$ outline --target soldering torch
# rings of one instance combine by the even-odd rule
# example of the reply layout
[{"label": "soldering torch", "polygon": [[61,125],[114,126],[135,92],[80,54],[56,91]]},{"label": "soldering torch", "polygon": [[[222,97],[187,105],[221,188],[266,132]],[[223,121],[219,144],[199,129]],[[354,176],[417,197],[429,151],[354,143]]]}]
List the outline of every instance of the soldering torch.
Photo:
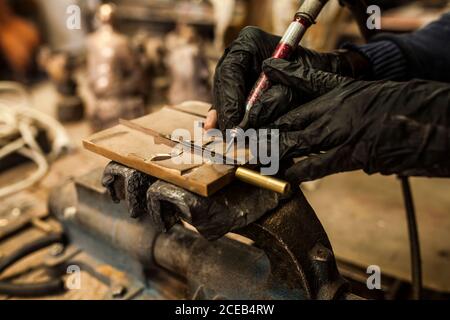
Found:
[{"label": "soldering torch", "polygon": [[[284,34],[276,48],[272,56],[273,58],[284,59],[289,59],[293,51],[295,51],[308,28],[312,25],[322,9],[329,0],[305,0],[296,13],[293,20]],[[243,119],[237,127],[230,130],[230,141],[226,149],[226,154],[233,145],[239,132],[248,128],[249,122],[249,115],[257,100],[270,88],[271,84],[267,76],[262,72],[250,93],[245,106],[245,113]]]}]

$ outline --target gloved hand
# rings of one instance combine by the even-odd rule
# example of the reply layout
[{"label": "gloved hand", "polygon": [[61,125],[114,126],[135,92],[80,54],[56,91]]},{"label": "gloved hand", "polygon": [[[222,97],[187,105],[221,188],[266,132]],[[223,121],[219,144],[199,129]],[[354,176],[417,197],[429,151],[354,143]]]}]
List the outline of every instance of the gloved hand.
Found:
[{"label": "gloved hand", "polygon": [[293,110],[276,120],[270,127],[280,129],[280,157],[285,158],[311,155],[307,159],[300,161],[285,172],[286,179],[297,182],[314,180],[334,173],[362,169],[367,173],[396,174],[412,176],[450,177],[450,85],[445,83],[417,80],[406,82],[379,81],[375,82],[360,81],[321,71],[308,68],[283,60],[269,59],[264,66],[264,72],[273,82],[297,88],[303,92],[318,98]]},{"label": "gloved hand", "polygon": [[[235,127],[243,117],[246,98],[260,74],[263,61],[271,56],[280,40],[280,37],[269,34],[255,27],[246,27],[240,33],[238,37],[226,51],[220,60],[216,68],[213,91],[214,99],[213,105],[214,109],[209,114],[205,124],[205,129],[215,128],[217,120],[220,130],[229,129]],[[327,53],[318,53],[299,46],[290,59],[305,67],[312,68],[351,77],[361,77],[370,70],[368,60],[356,52],[343,50]],[[258,127],[274,120],[292,108],[310,99],[300,91],[280,84],[272,86],[262,97],[253,109],[250,115],[250,126]]]}]

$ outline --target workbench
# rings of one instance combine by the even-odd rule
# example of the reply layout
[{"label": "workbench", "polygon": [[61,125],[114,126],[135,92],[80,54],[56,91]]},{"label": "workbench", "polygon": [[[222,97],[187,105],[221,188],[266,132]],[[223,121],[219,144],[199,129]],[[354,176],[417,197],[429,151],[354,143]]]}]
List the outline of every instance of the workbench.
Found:
[{"label": "workbench", "polygon": [[[407,281],[410,276],[409,244],[407,234],[406,219],[401,195],[400,182],[394,177],[384,177],[379,175],[367,176],[360,171],[332,176],[323,179],[311,190],[305,189],[305,195],[321,221],[331,241],[338,261],[349,263],[365,270],[370,265],[379,265],[383,275]],[[450,293],[450,199],[448,195],[450,191],[450,179],[439,179],[411,179],[418,220],[421,244],[425,287],[443,292]],[[108,161],[81,148],[81,140],[91,133],[87,122],[79,122],[66,127],[77,147],[74,152],[59,159],[53,164],[46,178],[29,190],[14,196],[32,198],[42,213],[49,190],[70,177],[82,175],[97,167],[104,167]],[[56,94],[49,83],[42,83],[32,88],[32,101],[37,108],[52,114],[56,103]],[[0,253],[6,254],[12,247],[31,239],[40,233],[35,230],[28,230],[15,235],[7,241],[0,243]],[[30,169],[30,165],[25,164],[1,175],[0,184],[16,179],[21,174]],[[173,286],[174,290],[165,289],[165,298],[176,298],[180,284],[165,282],[169,286]],[[16,265],[19,270],[27,269],[35,259]],[[13,202],[14,198],[0,199],[3,208],[6,201]],[[82,295],[75,298],[93,298],[102,296]],[[60,298],[71,298],[76,296],[65,296]],[[86,84],[82,82],[81,92]],[[100,285],[93,283],[93,288]]]}]

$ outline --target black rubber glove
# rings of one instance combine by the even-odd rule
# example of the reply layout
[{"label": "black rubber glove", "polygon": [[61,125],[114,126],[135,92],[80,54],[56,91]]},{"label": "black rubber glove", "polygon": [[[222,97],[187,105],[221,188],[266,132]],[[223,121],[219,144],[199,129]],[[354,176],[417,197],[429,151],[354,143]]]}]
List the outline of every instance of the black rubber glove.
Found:
[{"label": "black rubber glove", "polygon": [[274,82],[297,88],[318,98],[290,112],[276,120],[271,127],[280,129],[280,154],[282,158],[315,154],[289,168],[284,175],[291,181],[309,181],[339,172],[363,169],[366,173],[397,174],[412,176],[423,176],[446,177],[450,176],[450,84],[418,80],[407,82],[380,81],[376,82],[360,81],[317,70],[301,67],[297,64],[282,60],[271,59],[265,62],[264,71]]},{"label": "black rubber glove", "polygon": [[[213,105],[218,114],[218,125],[221,130],[229,129],[238,125],[243,116],[246,99],[261,72],[263,61],[271,56],[280,40],[280,37],[269,34],[255,27],[246,27],[240,33],[238,37],[225,52],[218,64],[215,71],[213,92],[214,98]],[[367,72],[369,62],[361,55],[355,52],[342,50],[329,53],[319,53],[300,47],[292,55],[291,60],[308,67],[352,77],[361,77]],[[292,90],[285,86],[279,84],[271,87],[254,107],[250,116],[250,126],[259,127],[274,120],[292,108],[310,99],[296,90]]]}]

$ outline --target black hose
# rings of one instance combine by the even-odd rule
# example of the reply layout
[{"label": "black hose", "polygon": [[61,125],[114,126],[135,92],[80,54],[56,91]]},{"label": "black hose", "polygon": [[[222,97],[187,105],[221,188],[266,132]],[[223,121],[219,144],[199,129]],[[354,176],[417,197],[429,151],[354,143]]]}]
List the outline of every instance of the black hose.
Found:
[{"label": "black hose", "polygon": [[[0,294],[26,297],[47,295],[60,292],[65,288],[62,279],[52,279],[45,282],[30,284],[20,284],[0,281]],[[33,241],[25,245],[10,255],[0,260],[0,274],[11,265],[30,254],[36,251],[55,243],[64,243],[64,236],[61,234],[51,234]]]},{"label": "black hose", "polygon": [[4,282],[0,281],[0,294],[18,297],[32,297],[45,296],[57,293],[62,292],[64,288],[64,283],[62,279],[52,279],[46,282],[27,284],[20,284],[16,283]]},{"label": "black hose", "polygon": [[422,268],[420,248],[419,238],[417,225],[414,205],[412,195],[411,189],[408,177],[402,176],[398,176],[401,182],[405,206],[407,218],[409,239],[410,241],[411,270],[412,274],[412,287],[413,291],[412,298],[416,300],[421,299],[422,291]]}]

